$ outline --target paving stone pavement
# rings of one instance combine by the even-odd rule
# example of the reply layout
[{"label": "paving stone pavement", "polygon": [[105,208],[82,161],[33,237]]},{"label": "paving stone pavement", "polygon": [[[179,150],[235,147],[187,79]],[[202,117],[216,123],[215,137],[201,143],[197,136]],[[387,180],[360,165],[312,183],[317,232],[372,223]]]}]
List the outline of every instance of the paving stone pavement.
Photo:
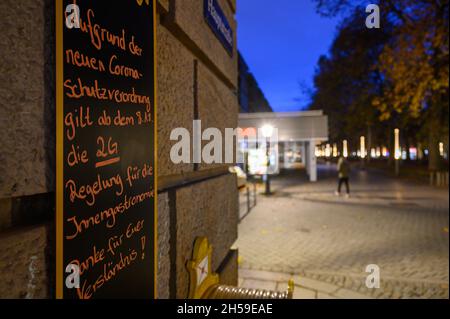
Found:
[{"label": "paving stone pavement", "polygon": [[[241,285],[254,287],[263,282],[265,288],[278,289],[287,285],[286,276],[292,277],[298,286],[297,298],[449,298],[449,240],[448,236],[449,214],[449,198],[448,189],[441,189],[392,179],[371,171],[353,170],[351,178],[352,195],[349,199],[333,195],[335,184],[335,166],[323,165],[319,167],[319,183],[307,183],[301,172],[288,172],[273,180],[274,195],[270,197],[259,196],[257,206],[240,224],[238,241]],[[379,265],[381,274],[381,285],[379,289],[368,289],[365,284],[367,273],[366,266],[372,264]],[[272,273],[283,278],[270,278]],[[334,289],[324,289],[327,284]]]}]

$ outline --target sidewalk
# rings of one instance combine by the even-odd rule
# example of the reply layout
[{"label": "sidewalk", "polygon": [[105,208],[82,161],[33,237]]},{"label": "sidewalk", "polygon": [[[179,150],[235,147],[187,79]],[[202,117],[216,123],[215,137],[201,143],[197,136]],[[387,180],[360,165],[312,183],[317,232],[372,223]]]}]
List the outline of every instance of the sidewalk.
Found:
[{"label": "sidewalk", "polygon": [[[261,281],[275,289],[286,286],[285,276],[291,276],[299,287],[297,296],[336,297],[350,296],[350,291],[360,297],[383,298],[448,298],[449,264],[449,240],[448,236],[449,214],[448,190],[437,189],[422,185],[400,181],[368,171],[353,171],[351,178],[352,196],[348,199],[333,195],[336,186],[334,166],[319,166],[319,183],[307,183],[305,177],[298,172],[289,172],[273,180],[274,197],[259,196],[257,206],[239,225],[239,238],[236,244],[240,252],[241,285],[257,285]],[[365,269],[368,264],[377,264],[381,270],[381,289],[368,289],[365,285],[366,276]],[[334,289],[322,290],[321,284],[331,285]],[[274,273],[273,278],[268,274],[257,271]],[[280,273],[283,280],[279,280]]]},{"label": "sidewalk", "polygon": [[240,279],[239,286],[247,288],[273,290],[280,291],[286,291],[288,286],[288,281],[292,279],[295,284],[295,288],[293,298],[296,299],[370,299],[371,297],[362,294],[333,284],[300,276],[293,275],[282,273],[263,271],[240,269],[239,274]]}]

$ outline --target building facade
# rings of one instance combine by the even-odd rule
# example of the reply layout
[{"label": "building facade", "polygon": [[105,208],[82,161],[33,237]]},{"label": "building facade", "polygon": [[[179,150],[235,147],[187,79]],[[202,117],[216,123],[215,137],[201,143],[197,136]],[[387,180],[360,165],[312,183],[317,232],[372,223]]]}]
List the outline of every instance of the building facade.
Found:
[{"label": "building facade", "polygon": [[[288,169],[295,168],[297,163],[305,167],[308,177],[311,182],[318,181],[317,170],[316,146],[324,142],[328,141],[328,117],[320,110],[314,111],[288,112],[278,112],[268,113],[264,112],[239,115],[239,125],[242,129],[253,128],[263,129],[266,125],[272,127],[275,136],[271,136],[272,149],[276,149],[276,154],[277,167]],[[250,139],[244,135],[240,145],[245,145],[245,139]],[[258,143],[264,145],[264,139]],[[243,153],[249,150],[244,148]]]},{"label": "building facade", "polygon": [[[233,43],[231,50],[223,45],[206,21],[203,12],[204,2],[200,0],[157,0],[157,42],[158,188],[158,259],[157,280],[158,298],[187,298],[190,278],[185,264],[191,257],[195,239],[202,236],[207,237],[213,246],[212,269],[219,274],[223,284],[237,285],[237,252],[231,248],[237,237],[238,211],[238,194],[235,175],[229,174],[228,165],[175,164],[170,160],[171,130],[178,127],[187,128],[192,134],[193,120],[201,120],[204,127],[215,127],[221,129],[237,127],[239,107],[238,98],[238,55],[236,37],[236,0],[216,0],[233,31]],[[0,2],[1,21],[0,50],[2,57],[0,61],[0,126],[2,130],[0,137],[0,271],[3,281],[0,287],[0,298],[53,298],[55,294],[55,70],[55,0],[14,1],[4,0]]]},{"label": "building facade", "polygon": [[239,97],[240,113],[272,112],[273,110],[260,87],[259,86],[257,81],[254,76],[250,71],[248,66],[243,57],[241,53],[239,53],[238,62],[239,73],[238,78]]}]

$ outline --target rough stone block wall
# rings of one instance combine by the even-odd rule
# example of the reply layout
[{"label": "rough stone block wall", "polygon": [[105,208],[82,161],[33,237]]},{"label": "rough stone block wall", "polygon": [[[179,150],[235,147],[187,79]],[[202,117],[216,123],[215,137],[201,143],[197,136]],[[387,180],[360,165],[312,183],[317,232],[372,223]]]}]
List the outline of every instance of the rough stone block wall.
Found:
[{"label": "rough stone block wall", "polygon": [[[192,120],[202,120],[202,130],[211,127],[219,128],[224,138],[225,128],[236,128],[238,111],[237,86],[237,67],[235,1],[219,0],[220,5],[234,31],[235,37],[234,51],[232,55],[228,53],[207,24],[203,16],[203,0],[170,0],[168,14],[163,14],[157,40],[161,47],[158,77],[159,87],[159,149],[166,154],[160,154],[159,178],[164,185],[166,180],[170,180],[169,201],[170,222],[169,227],[177,236],[170,244],[171,267],[166,269],[170,274],[169,296],[179,298],[186,298],[189,286],[189,278],[185,263],[192,258],[192,250],[195,239],[200,236],[207,236],[213,246],[212,269],[220,273],[226,283],[237,284],[237,252],[230,254],[230,249],[237,237],[238,209],[238,195],[235,176],[226,173],[228,164],[173,165],[167,157],[173,144],[161,145],[161,139],[170,135],[169,130],[179,126],[187,128],[192,133]],[[166,90],[175,95],[161,97],[162,90]],[[167,121],[167,127],[160,122]],[[182,117],[177,112],[183,112]],[[174,117],[174,111],[178,116]]]},{"label": "rough stone block wall", "polygon": [[0,50],[2,57],[0,61],[0,124],[2,131],[0,138],[0,198],[4,198],[45,193],[54,190],[54,178],[55,174],[54,165],[55,139],[54,130],[55,109],[54,86],[54,43],[55,39],[53,30],[54,12],[54,1],[47,0],[27,1],[1,0],[0,5],[1,16],[0,23]]},{"label": "rough stone block wall", "polygon": [[189,284],[188,274],[186,270],[186,262],[192,258],[192,249],[194,242],[197,237],[207,237],[213,246],[212,269],[217,270],[222,263],[229,252],[230,248],[237,238],[237,227],[233,226],[238,224],[238,192],[237,187],[231,187],[236,185],[235,176],[228,175],[222,177],[209,180],[205,182],[177,190],[176,196],[177,218],[177,241],[176,246],[177,258],[176,262],[177,276],[176,281],[177,291],[176,298],[185,298],[187,295]]},{"label": "rough stone block wall", "polygon": [[32,227],[15,231],[8,232],[0,235],[0,273],[2,277],[2,282],[0,285],[0,298],[15,298],[40,299],[49,297],[51,288],[48,282],[53,282],[49,276],[51,266],[49,256],[52,255],[48,237],[50,232],[48,227]]},{"label": "rough stone block wall", "polygon": [[174,21],[182,30],[200,49],[215,65],[221,72],[231,83],[235,87],[237,87],[238,74],[236,45],[237,41],[236,30],[236,21],[231,7],[229,2],[225,0],[217,0],[234,32],[234,49],[232,58],[217,38],[205,21],[203,13],[203,1],[199,0],[175,0],[173,8]]},{"label": "rough stone block wall", "polygon": [[175,175],[193,171],[193,164],[173,164],[170,158],[170,150],[173,144],[170,140],[170,136],[172,129],[179,127],[186,128],[192,133],[192,123],[194,116],[194,78],[193,74],[194,66],[194,57],[169,31],[166,27],[159,25],[157,29],[157,43],[158,65],[157,71],[158,87],[158,138],[159,142],[158,147],[158,176]]},{"label": "rough stone block wall", "polygon": [[169,284],[170,280],[170,271],[171,266],[170,253],[170,211],[168,193],[158,194],[158,256],[157,284],[158,298],[162,299],[166,299],[170,298],[170,288]]},{"label": "rough stone block wall", "polygon": [[237,248],[236,250],[232,249],[229,253],[225,262],[222,263],[222,267],[220,268],[218,272],[220,273],[220,284],[225,285],[234,286],[238,286],[238,258],[239,254]]},{"label": "rough stone block wall", "polygon": [[[218,128],[222,134],[222,160],[225,161],[225,128],[237,128],[238,124],[236,113],[236,110],[239,108],[236,95],[206,67],[200,63],[198,67],[198,108],[199,118],[202,122],[202,129],[213,128]],[[210,164],[202,163],[199,168],[202,170],[226,166],[227,167],[231,165],[223,162],[225,164]],[[210,143],[205,141],[203,145]]]}]

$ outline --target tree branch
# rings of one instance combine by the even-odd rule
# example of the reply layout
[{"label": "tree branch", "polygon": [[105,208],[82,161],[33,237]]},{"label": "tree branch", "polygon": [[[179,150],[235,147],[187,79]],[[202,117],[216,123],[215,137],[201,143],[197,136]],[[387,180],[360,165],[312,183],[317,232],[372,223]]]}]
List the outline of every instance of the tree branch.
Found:
[{"label": "tree branch", "polygon": [[403,12],[394,4],[392,0],[385,0],[388,6],[392,12],[394,12],[401,21],[406,24],[410,24],[413,22],[412,19]]}]

